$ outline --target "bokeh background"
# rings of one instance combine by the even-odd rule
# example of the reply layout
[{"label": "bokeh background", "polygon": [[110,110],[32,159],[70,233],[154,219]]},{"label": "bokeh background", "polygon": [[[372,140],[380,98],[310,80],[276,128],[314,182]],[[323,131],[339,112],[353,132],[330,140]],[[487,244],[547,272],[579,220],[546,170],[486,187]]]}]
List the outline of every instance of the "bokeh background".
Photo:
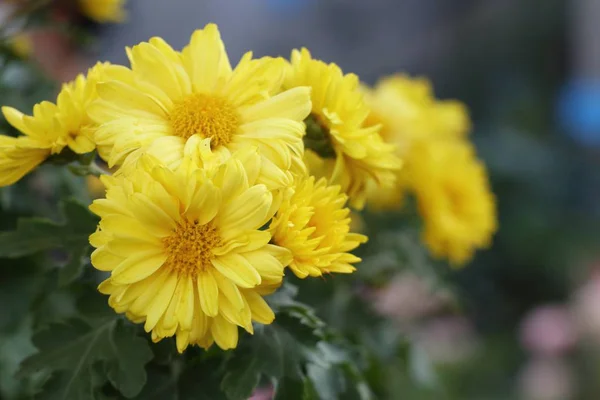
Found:
[{"label": "bokeh background", "polygon": [[[129,0],[127,23],[95,27],[95,39],[73,48],[47,32],[37,33],[35,56],[46,72],[61,80],[70,79],[99,59],[126,64],[125,47],[158,35],[178,49],[187,42],[192,31],[210,22],[218,23],[232,61],[251,49],[258,55],[288,55],[293,48],[307,46],[316,58],[338,63],[345,72],[354,72],[371,85],[383,76],[399,72],[430,78],[438,98],[462,100],[469,108],[479,157],[486,162],[498,202],[500,227],[491,249],[479,253],[473,263],[458,271],[430,263],[423,252],[414,250],[415,236],[390,239],[383,234],[365,250],[359,275],[371,284],[339,284],[326,303],[314,302],[322,318],[371,347],[384,362],[369,372],[377,394],[383,399],[498,399],[559,400],[600,398],[600,67],[600,0],[223,0]],[[390,317],[374,329],[362,333],[361,327],[378,313]],[[311,294],[330,289],[317,283],[299,292],[311,303]],[[367,299],[366,305],[346,307],[359,299]],[[366,230],[374,219],[365,218]]]}]

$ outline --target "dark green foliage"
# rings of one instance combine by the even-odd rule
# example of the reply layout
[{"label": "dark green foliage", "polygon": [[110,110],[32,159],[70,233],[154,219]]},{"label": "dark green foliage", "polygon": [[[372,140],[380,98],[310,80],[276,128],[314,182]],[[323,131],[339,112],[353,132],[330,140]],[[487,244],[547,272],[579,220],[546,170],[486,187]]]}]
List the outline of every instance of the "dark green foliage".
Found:
[{"label": "dark green foliage", "polygon": [[39,351],[22,362],[18,377],[30,376],[39,372],[47,372],[52,375],[39,394],[39,398],[64,399],[76,399],[93,398],[96,391],[104,381],[97,374],[95,364],[100,363],[105,379],[125,396],[129,398],[138,394],[146,382],[145,364],[153,357],[146,340],[137,336],[137,329],[123,320],[112,318],[93,326],[76,319],[51,325],[47,328],[35,334],[32,342]]},{"label": "dark green foliage", "polygon": [[36,217],[19,219],[15,231],[0,232],[0,258],[17,258],[48,250],[61,249],[67,252],[69,259],[68,263],[60,270],[59,277],[60,284],[64,285],[76,279],[80,275],[89,251],[89,235],[94,232],[97,224],[97,219],[86,207],[75,200],[71,199],[63,202],[62,207],[64,217],[62,222],[58,223],[48,219]]}]

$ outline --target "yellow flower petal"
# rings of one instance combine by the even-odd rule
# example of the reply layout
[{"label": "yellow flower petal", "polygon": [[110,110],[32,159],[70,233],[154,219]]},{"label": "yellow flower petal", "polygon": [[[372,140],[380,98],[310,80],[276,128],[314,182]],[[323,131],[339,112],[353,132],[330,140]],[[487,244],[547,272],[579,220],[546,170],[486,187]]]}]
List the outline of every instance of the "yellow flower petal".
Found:
[{"label": "yellow flower petal", "polygon": [[197,277],[197,286],[201,307],[205,314],[210,317],[215,317],[219,312],[219,289],[213,273],[209,270],[200,273]]},{"label": "yellow flower petal", "polygon": [[237,326],[227,321],[221,316],[217,316],[213,321],[213,323],[211,327],[211,331],[215,341],[223,350],[231,349],[237,347],[238,337],[238,330]]},{"label": "yellow flower petal", "polygon": [[258,294],[254,292],[248,291],[244,293],[244,294],[250,308],[252,312],[252,319],[257,322],[264,324],[268,324],[272,323],[275,318],[275,316],[272,310],[263,298]]},{"label": "yellow flower petal", "polygon": [[251,288],[256,286],[261,283],[261,277],[253,266],[243,257],[237,254],[228,254],[228,255],[216,257],[212,261],[213,266],[223,275],[233,281],[237,285],[244,288]]},{"label": "yellow flower petal", "polygon": [[112,272],[112,278],[115,283],[120,284],[131,284],[142,280],[151,275],[161,267],[168,257],[161,250],[154,250],[152,251],[139,253],[131,256],[122,261]]},{"label": "yellow flower petal", "polygon": [[173,297],[178,281],[176,274],[170,274],[165,281],[156,294],[155,297],[147,310],[147,315],[144,328],[146,332],[150,332],[156,325],[166,310]]}]

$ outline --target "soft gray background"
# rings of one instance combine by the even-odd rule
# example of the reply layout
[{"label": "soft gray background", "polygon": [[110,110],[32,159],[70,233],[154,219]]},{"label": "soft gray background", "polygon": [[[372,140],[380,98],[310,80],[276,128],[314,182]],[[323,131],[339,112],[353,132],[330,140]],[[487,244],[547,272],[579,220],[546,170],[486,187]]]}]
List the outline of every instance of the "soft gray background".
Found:
[{"label": "soft gray background", "polygon": [[161,36],[177,49],[186,44],[192,31],[212,21],[219,25],[232,62],[236,60],[246,51],[251,50],[257,55],[289,55],[291,49],[303,46],[309,47],[314,56],[339,63],[344,70],[358,73],[363,79],[370,81],[381,75],[403,70],[408,72],[431,75],[443,70],[444,56],[461,44],[455,38],[464,29],[483,23],[516,2],[512,0],[493,0],[481,1],[459,0],[247,0],[129,0],[130,19],[127,24],[107,28],[100,45],[103,57],[111,62],[126,63],[126,57],[123,48],[155,36]]}]

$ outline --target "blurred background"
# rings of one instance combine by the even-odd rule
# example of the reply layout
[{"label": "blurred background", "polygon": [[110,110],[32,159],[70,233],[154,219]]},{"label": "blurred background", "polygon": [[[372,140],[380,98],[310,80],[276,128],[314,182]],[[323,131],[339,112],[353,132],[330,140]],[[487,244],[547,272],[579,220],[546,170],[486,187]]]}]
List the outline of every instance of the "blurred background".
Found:
[{"label": "blurred background", "polygon": [[[473,123],[472,135],[480,157],[487,165],[499,206],[500,227],[491,250],[480,252],[473,263],[458,271],[431,263],[423,252],[414,249],[415,235],[391,236],[381,233],[365,250],[357,281],[337,283],[331,297],[314,295],[334,287],[315,283],[301,292],[331,324],[369,346],[377,359],[368,374],[376,394],[382,399],[499,399],[559,400],[600,398],[600,37],[600,0],[256,0],[205,1],[201,0],[129,0],[127,23],[94,27],[96,37],[75,46],[43,31],[37,34],[34,55],[46,73],[65,81],[99,60],[127,64],[124,48],[159,35],[177,49],[186,44],[192,31],[212,21],[219,25],[232,62],[251,49],[257,55],[288,55],[293,48],[305,46],[318,58],[335,63],[371,85],[383,76],[399,72],[431,78],[437,97],[459,99],[468,105]],[[366,216],[366,230],[377,221]],[[355,307],[347,307],[358,299],[368,299]]]}]

